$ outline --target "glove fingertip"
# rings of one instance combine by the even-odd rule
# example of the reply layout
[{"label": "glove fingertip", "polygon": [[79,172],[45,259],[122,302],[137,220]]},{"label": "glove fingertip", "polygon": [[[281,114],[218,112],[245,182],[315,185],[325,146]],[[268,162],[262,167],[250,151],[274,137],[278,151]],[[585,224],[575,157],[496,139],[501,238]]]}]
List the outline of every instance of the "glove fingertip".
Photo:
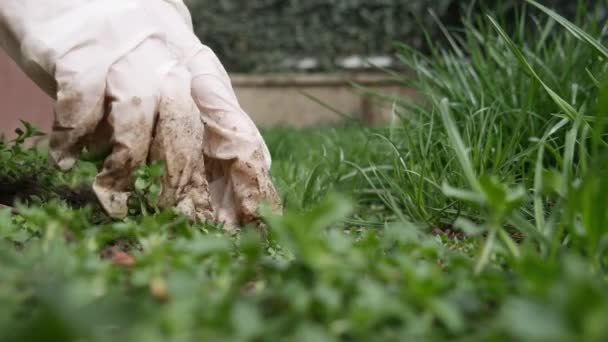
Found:
[{"label": "glove fingertip", "polygon": [[72,169],[76,163],[78,159],[77,157],[69,155],[56,151],[51,151],[50,154],[51,158],[57,167],[63,171],[68,171]]}]

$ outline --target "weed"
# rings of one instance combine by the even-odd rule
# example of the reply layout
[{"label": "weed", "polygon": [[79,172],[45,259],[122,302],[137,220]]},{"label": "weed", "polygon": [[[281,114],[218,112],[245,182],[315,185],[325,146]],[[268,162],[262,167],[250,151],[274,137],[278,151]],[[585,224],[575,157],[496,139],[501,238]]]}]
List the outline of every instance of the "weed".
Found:
[{"label": "weed", "polygon": [[157,161],[147,165],[142,166],[135,171],[134,176],[135,177],[133,194],[129,200],[130,214],[135,214],[148,215],[150,211],[158,212],[158,202],[161,192],[160,180],[164,173],[164,163]]}]

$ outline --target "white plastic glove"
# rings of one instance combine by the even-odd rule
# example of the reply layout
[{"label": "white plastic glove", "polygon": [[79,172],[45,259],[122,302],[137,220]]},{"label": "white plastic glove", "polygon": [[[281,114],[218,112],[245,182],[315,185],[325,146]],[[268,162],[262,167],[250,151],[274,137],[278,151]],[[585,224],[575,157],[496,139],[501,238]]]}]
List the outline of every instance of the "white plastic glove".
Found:
[{"label": "white plastic glove", "polygon": [[161,159],[167,164],[162,184],[161,206],[176,206],[187,215],[200,219],[211,219],[233,225],[258,221],[256,210],[261,201],[280,206],[269,175],[270,159],[268,151],[256,127],[239,105],[226,72],[212,51],[200,43],[192,31],[189,12],[180,0],[56,0],[49,2],[30,0],[1,0],[0,5],[0,43],[34,81],[56,99],[54,128],[51,137],[51,156],[63,170],[73,166],[85,144],[90,148],[98,148],[107,143],[111,144],[112,150],[94,184],[94,189],[105,209],[114,217],[124,217],[127,212],[127,202],[133,183],[132,172],[147,160]]}]

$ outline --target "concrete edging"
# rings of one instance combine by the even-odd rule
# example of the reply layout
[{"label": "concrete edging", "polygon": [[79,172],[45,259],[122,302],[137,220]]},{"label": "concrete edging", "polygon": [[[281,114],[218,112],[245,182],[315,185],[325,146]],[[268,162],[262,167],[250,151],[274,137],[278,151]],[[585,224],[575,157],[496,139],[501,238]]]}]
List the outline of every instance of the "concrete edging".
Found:
[{"label": "concrete edging", "polygon": [[355,83],[365,85],[395,85],[399,81],[387,74],[373,73],[365,72],[367,73],[329,73],[299,74],[293,73],[271,74],[252,75],[242,74],[232,74],[231,78],[234,86],[239,87],[274,87],[293,86],[297,87],[320,86],[343,86]]},{"label": "concrete edging", "polygon": [[307,127],[325,123],[334,123],[343,119],[342,115],[338,115],[334,112],[339,112],[347,116],[360,119],[370,125],[380,124],[390,119],[392,115],[390,105],[376,99],[363,91],[354,89],[353,83],[385,95],[411,98],[415,98],[415,92],[397,79],[386,73],[360,72],[342,72],[344,73],[314,74],[277,74],[249,75],[235,74],[231,75],[233,86],[243,107],[252,117],[257,124],[265,126],[285,125],[299,127]]}]

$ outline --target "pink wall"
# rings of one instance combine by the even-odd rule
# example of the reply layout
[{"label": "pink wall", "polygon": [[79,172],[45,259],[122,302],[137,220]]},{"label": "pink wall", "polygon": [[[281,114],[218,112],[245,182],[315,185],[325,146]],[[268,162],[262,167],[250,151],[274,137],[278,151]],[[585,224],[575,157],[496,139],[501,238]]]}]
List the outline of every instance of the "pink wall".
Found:
[{"label": "pink wall", "polygon": [[52,124],[52,104],[51,99],[34,84],[15,64],[1,49],[0,52],[0,135],[3,134],[7,137],[12,137],[15,129],[21,126],[20,119],[34,124],[44,132],[49,132]]}]

